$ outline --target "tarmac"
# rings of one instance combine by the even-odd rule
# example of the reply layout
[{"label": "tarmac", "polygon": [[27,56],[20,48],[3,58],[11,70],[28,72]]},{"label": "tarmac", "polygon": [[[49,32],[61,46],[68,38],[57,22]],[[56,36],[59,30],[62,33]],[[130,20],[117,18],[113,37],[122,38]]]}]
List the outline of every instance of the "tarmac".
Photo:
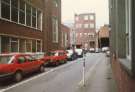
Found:
[{"label": "tarmac", "polygon": [[118,92],[116,82],[114,78],[114,75],[113,75],[111,66],[109,58],[104,57],[106,58],[104,60],[100,60],[102,61],[97,65],[95,70],[93,70],[93,71],[90,75],[89,73],[89,77],[85,79],[85,84],[80,87],[77,92]]}]

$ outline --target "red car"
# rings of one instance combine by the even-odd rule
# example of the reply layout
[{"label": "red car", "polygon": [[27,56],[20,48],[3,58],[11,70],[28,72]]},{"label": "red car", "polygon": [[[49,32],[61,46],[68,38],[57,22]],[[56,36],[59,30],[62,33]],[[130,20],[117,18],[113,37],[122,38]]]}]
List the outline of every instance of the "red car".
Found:
[{"label": "red car", "polygon": [[0,54],[0,79],[11,77],[13,77],[16,82],[17,82],[21,81],[23,77],[25,74],[33,72],[39,70],[40,72],[44,72],[44,62],[39,60],[34,59],[31,55],[27,54]]},{"label": "red car", "polygon": [[65,51],[63,50],[58,50],[54,51],[48,52],[44,58],[44,61],[48,63],[50,65],[57,65],[62,64],[67,62],[67,55]]}]

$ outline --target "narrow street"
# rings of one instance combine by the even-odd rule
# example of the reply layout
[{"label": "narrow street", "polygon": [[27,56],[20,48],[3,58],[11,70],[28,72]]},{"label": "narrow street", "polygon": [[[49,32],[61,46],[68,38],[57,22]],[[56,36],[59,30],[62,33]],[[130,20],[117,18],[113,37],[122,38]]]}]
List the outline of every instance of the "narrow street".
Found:
[{"label": "narrow street", "polygon": [[115,89],[116,89],[112,74],[110,69],[110,65],[108,60],[105,55],[106,54],[98,53],[90,53],[86,55],[86,60],[85,77],[85,81],[86,85],[87,86],[83,87],[82,79],[83,61],[85,59],[81,58],[74,61],[68,62],[68,63],[57,67],[46,69],[46,72],[41,74],[36,75],[25,80],[19,83],[4,87],[0,87],[1,88],[0,92],[116,92]]}]

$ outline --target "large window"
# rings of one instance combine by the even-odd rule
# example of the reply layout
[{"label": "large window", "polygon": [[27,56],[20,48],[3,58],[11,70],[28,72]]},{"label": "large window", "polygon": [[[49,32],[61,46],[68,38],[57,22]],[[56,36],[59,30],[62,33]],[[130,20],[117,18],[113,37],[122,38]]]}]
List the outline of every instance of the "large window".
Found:
[{"label": "large window", "polygon": [[53,33],[53,42],[58,43],[58,19],[54,17],[53,16],[52,21]]},{"label": "large window", "polygon": [[10,20],[10,11],[11,13],[10,8],[10,0],[1,0],[1,17],[6,19]]},{"label": "large window", "polygon": [[15,22],[18,22],[18,0],[11,0],[11,20]]},{"label": "large window", "polygon": [[20,0],[19,7],[20,5],[19,10],[19,23],[24,24],[25,24],[25,2],[22,0]]},{"label": "large window", "polygon": [[28,4],[26,4],[26,24],[27,26],[31,26],[31,11],[32,13],[31,9],[32,10],[30,5]]},{"label": "large window", "polygon": [[1,8],[0,14],[1,14],[0,18],[2,18],[2,19],[11,21],[15,22],[19,24],[21,24],[25,26],[32,27],[36,29],[42,30],[42,20],[43,18],[41,10],[37,8],[32,6],[31,4],[27,3],[23,0],[1,0],[0,4],[1,3],[0,9]]}]

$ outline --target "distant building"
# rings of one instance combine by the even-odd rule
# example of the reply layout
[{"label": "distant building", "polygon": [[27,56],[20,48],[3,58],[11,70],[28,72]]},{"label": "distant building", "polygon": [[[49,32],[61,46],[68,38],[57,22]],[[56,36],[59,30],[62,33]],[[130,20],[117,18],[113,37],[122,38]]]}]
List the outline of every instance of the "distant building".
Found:
[{"label": "distant building", "polygon": [[105,47],[109,47],[109,30],[110,32],[109,27],[108,25],[105,25],[101,27],[100,28],[98,32],[98,34],[99,46],[100,48]]},{"label": "distant building", "polygon": [[61,27],[62,27],[61,30],[61,47],[64,49],[70,48],[70,28],[62,24]]},{"label": "distant building", "polygon": [[95,48],[96,46],[96,18],[95,13],[85,13],[83,14],[78,14],[80,15],[75,14],[75,25],[76,39],[76,43],[77,47],[81,47],[89,49],[87,48]]}]

